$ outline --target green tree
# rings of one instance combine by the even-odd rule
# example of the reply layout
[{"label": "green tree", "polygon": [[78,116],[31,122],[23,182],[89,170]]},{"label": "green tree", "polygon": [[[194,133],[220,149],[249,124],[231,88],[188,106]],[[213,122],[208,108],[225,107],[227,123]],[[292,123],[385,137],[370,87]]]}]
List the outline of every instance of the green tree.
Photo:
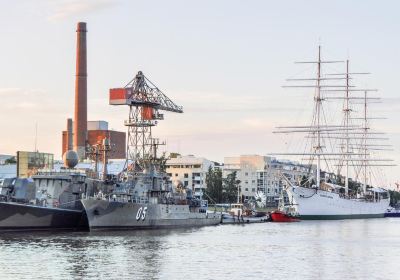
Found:
[{"label": "green tree", "polygon": [[208,171],[206,175],[206,193],[209,198],[213,200],[211,201],[214,202],[219,203],[223,201],[223,188],[222,171],[219,169],[215,170],[210,166]]},{"label": "green tree", "polygon": [[400,192],[389,190],[390,196],[390,206],[394,207],[398,205],[400,202]]},{"label": "green tree", "polygon": [[17,162],[15,156],[12,157],[5,160],[5,164],[15,164]]},{"label": "green tree", "polygon": [[233,173],[227,175],[227,178],[223,179],[223,198],[224,202],[228,203],[232,203],[236,202],[237,198],[237,187],[236,178],[237,174],[235,170]]}]

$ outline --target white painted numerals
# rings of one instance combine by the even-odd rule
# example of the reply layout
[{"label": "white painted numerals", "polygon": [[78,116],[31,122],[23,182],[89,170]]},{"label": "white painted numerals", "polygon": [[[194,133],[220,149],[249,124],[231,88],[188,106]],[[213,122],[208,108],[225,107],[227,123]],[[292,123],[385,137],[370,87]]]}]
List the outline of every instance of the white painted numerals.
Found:
[{"label": "white painted numerals", "polygon": [[147,209],[147,207],[140,207],[138,210],[136,217],[136,219],[138,222],[141,218],[144,221],[146,217]]}]

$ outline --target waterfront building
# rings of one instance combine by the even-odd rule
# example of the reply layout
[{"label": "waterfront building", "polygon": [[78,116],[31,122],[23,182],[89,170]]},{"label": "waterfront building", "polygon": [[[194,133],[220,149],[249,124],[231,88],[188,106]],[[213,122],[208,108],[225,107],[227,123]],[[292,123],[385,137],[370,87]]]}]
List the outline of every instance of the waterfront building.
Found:
[{"label": "waterfront building", "polygon": [[291,161],[285,160],[278,160],[272,157],[256,155],[244,155],[236,157],[224,157],[223,177],[225,178],[231,173],[236,171],[237,177],[241,193],[244,199],[252,199],[259,190],[266,195],[266,201],[268,206],[276,206],[281,192],[284,185],[288,184],[289,180],[292,184],[301,181],[302,177],[309,174],[310,172],[315,172],[315,166],[306,165]]},{"label": "waterfront building", "polygon": [[223,177],[226,178],[230,173],[236,172],[236,178],[240,181],[239,185],[240,187],[241,195],[246,199],[253,197],[257,191],[257,170],[264,170],[268,161],[268,157],[256,155],[242,155],[237,157],[224,157]]},{"label": "waterfront building", "polygon": [[204,192],[206,185],[206,176],[209,169],[219,165],[207,159],[200,157],[196,157],[192,155],[185,156],[175,155],[175,157],[169,159],[166,163],[166,171],[172,183],[175,187],[182,184],[182,186],[192,188],[195,193]]}]

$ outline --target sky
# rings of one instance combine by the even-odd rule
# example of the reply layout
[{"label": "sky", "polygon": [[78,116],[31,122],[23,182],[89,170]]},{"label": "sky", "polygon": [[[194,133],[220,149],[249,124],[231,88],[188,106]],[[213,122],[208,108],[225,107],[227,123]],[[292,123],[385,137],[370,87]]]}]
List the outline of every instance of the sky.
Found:
[{"label": "sky", "polygon": [[[303,125],[311,118],[313,92],[288,90],[282,86],[287,78],[315,75],[308,65],[295,65],[294,61],[316,59],[318,44],[322,44],[322,58],[337,60],[350,59],[351,71],[373,73],[356,81],[360,87],[379,88],[378,96],[382,97],[383,104],[371,104],[371,113],[389,118],[373,124],[380,130],[386,132],[395,150],[388,155],[400,163],[400,143],[398,79],[400,72],[400,22],[398,1],[321,1],[217,0],[187,1],[60,0],[0,1],[0,35],[2,39],[0,46],[0,127],[1,133],[0,154],[13,154],[18,150],[33,150],[36,144],[39,151],[54,153],[57,158],[61,158],[61,132],[66,126],[66,119],[73,116],[76,31],[76,22],[87,21],[88,59],[88,120],[107,120],[111,129],[126,131],[123,122],[128,116],[128,108],[108,105],[108,89],[115,87],[122,87],[141,71],[177,104],[184,106],[184,114],[165,113],[165,118],[154,131],[154,135],[167,141],[166,151],[191,154],[222,162],[224,157],[245,154],[261,154],[293,150],[301,141],[294,138],[273,134],[274,127],[288,124]],[[389,185],[399,180],[400,167],[388,167],[385,178]],[[326,70],[344,71],[344,64]]]}]

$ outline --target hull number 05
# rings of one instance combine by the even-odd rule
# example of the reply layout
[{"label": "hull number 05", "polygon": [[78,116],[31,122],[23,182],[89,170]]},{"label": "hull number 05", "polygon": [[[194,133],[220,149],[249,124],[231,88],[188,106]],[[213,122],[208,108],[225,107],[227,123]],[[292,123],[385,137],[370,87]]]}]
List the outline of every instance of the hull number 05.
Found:
[{"label": "hull number 05", "polygon": [[136,220],[139,221],[140,219],[144,221],[146,217],[147,209],[147,207],[140,207],[138,210],[136,217]]}]

